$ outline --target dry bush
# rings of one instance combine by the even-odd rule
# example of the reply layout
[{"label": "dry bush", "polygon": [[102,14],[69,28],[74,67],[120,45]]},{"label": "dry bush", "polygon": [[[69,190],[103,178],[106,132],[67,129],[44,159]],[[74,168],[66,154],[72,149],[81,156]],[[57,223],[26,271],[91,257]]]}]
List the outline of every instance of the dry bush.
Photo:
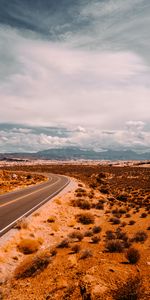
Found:
[{"label": "dry bush", "polygon": [[100,192],[103,194],[109,194],[109,189],[107,188],[100,188]]},{"label": "dry bush", "polygon": [[99,226],[94,226],[92,229],[93,233],[96,234],[101,232],[102,228]]},{"label": "dry bush", "polygon": [[128,195],[126,194],[121,194],[117,196],[116,199],[122,202],[127,202],[128,198]]},{"label": "dry bush", "polygon": [[132,215],[128,213],[126,214],[125,215],[126,218],[130,218],[131,216]]},{"label": "dry bush", "polygon": [[58,242],[57,248],[68,248],[69,246],[69,239],[66,238],[64,239],[59,243]]},{"label": "dry bush", "polygon": [[146,240],[148,237],[147,233],[143,231],[139,231],[137,232],[136,232],[133,238],[134,241],[137,242],[142,242],[146,241]]},{"label": "dry bush", "polygon": [[80,192],[81,193],[86,193],[86,190],[84,188],[80,187],[75,190],[76,193]]},{"label": "dry bush", "polygon": [[98,236],[94,236],[91,238],[91,242],[94,244],[96,244],[100,241],[100,237]]},{"label": "dry bush", "polygon": [[117,239],[124,240],[122,241],[127,241],[128,239],[127,233],[122,231],[120,228],[118,228],[115,233]]},{"label": "dry bush", "polygon": [[124,246],[122,241],[118,240],[108,240],[110,241],[106,241],[106,243],[105,247],[107,251],[112,253],[115,252],[119,253],[123,251]]},{"label": "dry bush", "polygon": [[114,291],[112,291],[112,295],[114,300],[139,300],[143,299],[144,293],[144,288],[143,290],[142,285],[141,278],[138,276],[134,277],[130,277],[125,281],[127,282],[119,282],[117,289]]},{"label": "dry bush", "polygon": [[55,221],[55,216],[50,216],[47,220],[48,223],[54,223]]},{"label": "dry bush", "polygon": [[119,213],[123,215],[124,214],[126,213],[126,209],[122,207],[118,210]]},{"label": "dry bush", "polygon": [[14,228],[19,230],[23,229],[27,229],[28,227],[28,223],[26,219],[27,218],[23,218],[19,220],[18,220],[16,224],[15,223]]},{"label": "dry bush", "polygon": [[110,222],[114,225],[116,225],[120,224],[120,219],[115,217],[114,218],[110,218]]},{"label": "dry bush", "polygon": [[116,238],[116,237],[115,233],[111,230],[107,230],[109,231],[106,231],[106,240],[112,240]]},{"label": "dry bush", "polygon": [[129,248],[126,253],[126,257],[130,264],[135,264],[139,261],[140,257],[140,255],[139,250],[136,249],[132,247],[133,248]]},{"label": "dry bush", "polygon": [[82,224],[86,225],[89,224],[93,224],[94,222],[94,216],[90,213],[83,213],[76,215],[76,217],[77,221],[81,223]]},{"label": "dry bush", "polygon": [[77,199],[75,199],[71,201],[71,205],[75,207],[80,207],[78,208],[89,210],[91,207],[91,205],[89,201],[81,198]]},{"label": "dry bush", "polygon": [[95,209],[99,210],[103,210],[104,209],[104,205],[100,200],[97,204],[96,202]]},{"label": "dry bush", "polygon": [[129,223],[129,225],[134,225],[136,222],[134,220],[130,220]]},{"label": "dry bush", "polygon": [[83,250],[80,256],[80,259],[84,259],[88,258],[92,256],[92,251],[90,249],[86,249],[84,250]]},{"label": "dry bush", "polygon": [[80,245],[76,244],[71,247],[72,252],[77,253],[79,253],[81,248]]},{"label": "dry bush", "polygon": [[140,217],[143,218],[147,217],[147,213],[145,213],[143,212]]},{"label": "dry bush", "polygon": [[39,249],[40,244],[39,240],[32,239],[28,238],[22,240],[21,241],[18,245],[17,248],[20,249],[18,250],[24,254],[31,254],[35,252]]},{"label": "dry bush", "polygon": [[46,268],[50,262],[50,256],[48,252],[42,252],[36,256],[28,257],[28,259],[27,259],[16,268],[15,273],[15,278],[17,279],[21,278],[25,278],[33,276],[40,272]]},{"label": "dry bush", "polygon": [[76,240],[81,241],[84,237],[84,236],[81,232],[77,231],[72,231],[74,232],[69,233],[68,237],[74,240],[74,239],[78,239]]},{"label": "dry bush", "polygon": [[87,230],[84,234],[85,237],[89,237],[93,236],[93,231],[91,230]]}]

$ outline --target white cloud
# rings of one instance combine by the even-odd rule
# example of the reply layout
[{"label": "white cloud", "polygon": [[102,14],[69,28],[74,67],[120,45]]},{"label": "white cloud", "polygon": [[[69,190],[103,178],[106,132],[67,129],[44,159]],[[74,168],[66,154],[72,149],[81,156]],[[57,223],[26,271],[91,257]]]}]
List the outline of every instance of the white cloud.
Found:
[{"label": "white cloud", "polygon": [[[126,127],[122,130],[107,131],[103,131],[96,129],[85,129],[79,126],[80,127],[70,129],[70,131],[67,137],[59,136],[51,136],[50,134],[38,133],[40,134],[34,133],[35,129],[34,126],[29,132],[28,129],[20,130],[22,128],[12,128],[8,130],[0,130],[0,152],[15,151],[36,151],[53,148],[59,148],[72,146],[79,147],[86,149],[93,149],[97,151],[100,151],[104,149],[131,149],[137,151],[141,151],[150,150],[150,132],[145,131],[141,121],[136,122],[130,121],[128,127]],[[131,130],[131,123],[135,125]]]},{"label": "white cloud", "polygon": [[123,124],[129,120],[136,121],[140,119],[145,122],[149,119],[150,99],[150,90],[148,84],[150,80],[149,72],[142,59],[133,53],[129,52],[104,52],[96,51],[92,52],[85,50],[73,49],[60,44],[23,37],[16,31],[9,29],[4,33],[4,28],[0,30],[1,43],[6,42],[2,39],[7,36],[8,43],[8,47],[11,47],[14,58],[14,63],[13,72],[1,80],[0,94],[1,102],[0,118],[1,122],[20,122],[34,124],[46,125],[64,124],[67,126],[75,125],[87,128],[93,126],[100,129],[116,129],[122,128]]}]

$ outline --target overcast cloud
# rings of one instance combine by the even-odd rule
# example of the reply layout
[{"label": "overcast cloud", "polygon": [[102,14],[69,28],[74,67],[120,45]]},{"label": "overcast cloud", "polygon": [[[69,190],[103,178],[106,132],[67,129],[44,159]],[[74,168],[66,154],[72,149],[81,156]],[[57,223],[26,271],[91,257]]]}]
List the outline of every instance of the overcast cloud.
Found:
[{"label": "overcast cloud", "polygon": [[[17,0],[11,1],[7,6],[5,0],[0,0],[0,102],[1,106],[0,113],[0,151],[35,151],[54,147],[77,146],[99,150],[106,148],[121,149],[150,150],[150,56],[149,31],[150,21],[149,17],[150,5],[147,0],[129,0],[81,1],[77,0],[75,4],[71,1],[63,0],[56,1],[41,0],[37,2],[26,0],[21,1]],[[54,128],[45,132],[46,128],[50,126]],[[7,129],[2,123],[9,125]],[[19,127],[14,127],[17,122]]]}]

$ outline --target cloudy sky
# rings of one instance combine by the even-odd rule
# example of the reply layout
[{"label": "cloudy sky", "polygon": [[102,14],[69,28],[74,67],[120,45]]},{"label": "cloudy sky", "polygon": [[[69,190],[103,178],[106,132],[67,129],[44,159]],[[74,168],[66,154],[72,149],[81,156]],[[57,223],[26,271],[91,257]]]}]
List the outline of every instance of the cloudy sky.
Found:
[{"label": "cloudy sky", "polygon": [[10,151],[36,151],[50,148],[72,146],[78,146],[84,148],[92,148],[98,151],[106,148],[119,149],[133,149],[139,151],[150,151],[150,17],[150,3],[146,0],[77,0],[73,1],[67,0],[0,0],[0,146],[0,152]]}]

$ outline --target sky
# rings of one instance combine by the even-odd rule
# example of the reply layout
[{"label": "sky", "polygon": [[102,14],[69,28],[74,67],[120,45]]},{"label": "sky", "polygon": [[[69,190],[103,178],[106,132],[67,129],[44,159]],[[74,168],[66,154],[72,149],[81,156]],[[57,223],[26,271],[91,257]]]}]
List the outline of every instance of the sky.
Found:
[{"label": "sky", "polygon": [[73,146],[100,151],[104,149],[131,149],[139,152],[150,151],[150,17],[150,2],[146,0],[74,0],[0,0],[0,152],[8,152],[37,151],[46,149]]}]

